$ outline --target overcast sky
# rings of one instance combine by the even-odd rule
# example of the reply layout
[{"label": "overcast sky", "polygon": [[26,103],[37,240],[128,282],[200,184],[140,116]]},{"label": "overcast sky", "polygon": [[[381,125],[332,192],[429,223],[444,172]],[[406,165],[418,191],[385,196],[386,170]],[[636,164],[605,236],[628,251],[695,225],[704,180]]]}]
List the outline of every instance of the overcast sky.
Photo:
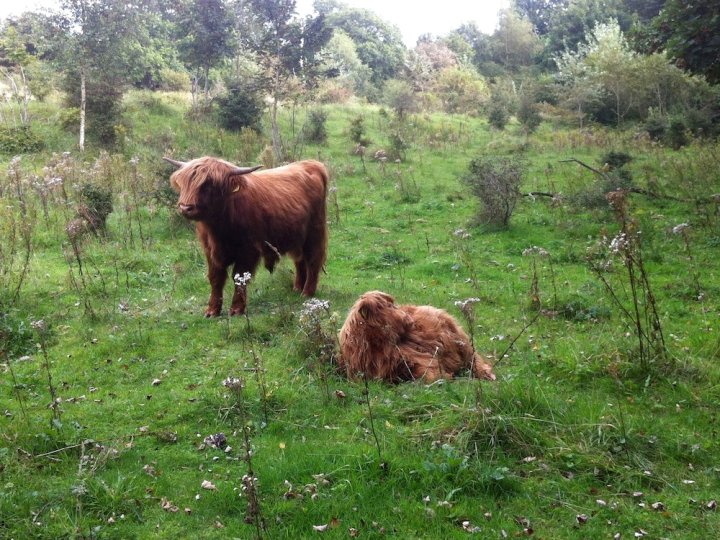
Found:
[{"label": "overcast sky", "polygon": [[[509,0],[368,0],[341,0],[344,4],[369,9],[386,21],[395,24],[401,31],[405,44],[409,47],[414,46],[419,35],[429,33],[439,37],[467,22],[474,21],[483,32],[492,33],[496,26],[498,11],[507,7]],[[4,18],[11,14],[17,14],[27,11],[38,9],[57,8],[59,0],[0,0],[0,18]],[[301,15],[312,13],[313,0],[296,0],[298,11]]]}]

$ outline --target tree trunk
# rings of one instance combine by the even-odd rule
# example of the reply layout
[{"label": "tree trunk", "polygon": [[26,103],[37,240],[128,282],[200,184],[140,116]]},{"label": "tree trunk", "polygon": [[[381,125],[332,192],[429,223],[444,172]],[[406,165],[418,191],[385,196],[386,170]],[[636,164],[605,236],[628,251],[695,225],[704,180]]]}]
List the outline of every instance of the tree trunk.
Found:
[{"label": "tree trunk", "polygon": [[282,146],[277,119],[277,118],[279,83],[279,71],[276,71],[273,92],[273,101],[271,115],[272,144],[273,148],[273,153],[276,165],[280,164],[283,160]]},{"label": "tree trunk", "polygon": [[30,99],[30,94],[24,70],[22,66],[19,66],[23,89],[23,109],[21,114],[21,118],[22,124],[27,125],[29,124],[29,117],[28,106]]},{"label": "tree trunk", "polygon": [[204,104],[206,108],[208,104],[209,92],[209,67],[205,66],[204,77]]},{"label": "tree trunk", "polygon": [[80,100],[80,118],[79,141],[79,148],[81,152],[84,151],[85,137],[85,126],[86,104],[86,77],[84,68],[81,68],[80,73],[80,89],[81,93]]}]

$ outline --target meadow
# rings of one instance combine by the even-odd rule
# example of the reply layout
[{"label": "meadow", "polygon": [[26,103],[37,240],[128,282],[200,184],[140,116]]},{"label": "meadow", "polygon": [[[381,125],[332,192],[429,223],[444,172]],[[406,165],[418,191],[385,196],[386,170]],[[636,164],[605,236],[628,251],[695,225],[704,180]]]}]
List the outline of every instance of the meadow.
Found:
[{"label": "meadow", "polygon": [[[409,116],[399,124],[391,111],[365,105],[327,106],[327,143],[310,143],[301,136],[310,108],[301,106],[282,112],[284,141],[293,157],[321,159],[330,169],[328,264],[313,305],[292,290],[292,265],[285,259],[272,275],[260,268],[250,284],[247,316],[203,319],[208,293],[205,260],[190,224],[176,214],[164,154],[180,160],[212,154],[245,166],[259,163],[267,141],[253,132],[229,133],[208,119],[192,119],[183,95],[134,91],[125,98],[123,115],[129,126],[113,153],[73,153],[74,136],[59,129],[59,110],[51,104],[33,104],[33,116],[46,148],[18,159],[0,157],[1,314],[0,327],[0,538],[509,538],[719,538],[720,452],[717,421],[720,408],[720,284],[719,143],[695,140],[677,151],[661,146],[632,128],[621,131],[595,126],[580,130],[550,116],[530,135],[516,122],[497,132],[482,118],[438,114]],[[368,289],[389,292],[400,303],[429,304],[447,310],[464,324],[478,351],[496,364],[497,382],[477,381],[466,375],[428,385],[349,381],[334,369],[335,335],[355,299]],[[522,192],[506,229],[478,224],[479,202],[463,179],[474,158],[510,156],[522,163]],[[622,215],[607,204],[601,180],[608,152],[630,154],[623,177],[631,187]],[[86,206],[106,191],[112,194],[106,226],[90,232],[82,221]],[[626,226],[639,235],[632,261],[610,241]],[[362,116],[367,145],[360,152],[351,138],[351,125]],[[655,349],[638,350],[644,336]]]}]

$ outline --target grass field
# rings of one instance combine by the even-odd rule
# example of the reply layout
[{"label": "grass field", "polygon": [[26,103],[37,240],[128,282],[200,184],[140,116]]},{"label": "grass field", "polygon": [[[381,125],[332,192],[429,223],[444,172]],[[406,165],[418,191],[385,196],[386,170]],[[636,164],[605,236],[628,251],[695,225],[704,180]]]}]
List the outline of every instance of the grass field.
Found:
[{"label": "grass field", "polygon": [[[383,538],[719,538],[720,446],[718,439],[720,332],[720,216],[711,195],[720,192],[720,145],[698,142],[678,151],[659,147],[630,131],[580,130],[547,122],[528,137],[513,123],[503,132],[493,131],[483,119],[434,115],[411,117],[401,130],[408,149],[401,162],[372,160],[375,151],[391,148],[392,115],[370,106],[328,107],[328,144],[305,144],[297,136],[307,110],[283,116],[286,143],[299,158],[320,158],[331,170],[329,257],[317,295],[331,306],[307,323],[302,297],[292,291],[292,266],[287,260],[271,275],[261,268],[250,284],[248,317],[203,319],[209,289],[204,258],[191,228],[168,206],[166,154],[182,160],[210,153],[244,165],[256,163],[266,141],[248,134],[232,134],[184,116],[186,104],[179,96],[132,93],[125,103],[129,132],[116,155],[51,156],[71,148],[72,137],[60,131],[50,104],[34,110],[47,150],[10,165],[10,155],[2,158],[0,284],[2,288],[0,416],[0,538]],[[400,303],[430,304],[450,311],[473,336],[476,349],[496,363],[496,383],[460,377],[430,385],[347,381],[329,365],[317,337],[331,340],[357,296],[373,288],[393,294]],[[588,204],[599,177],[570,158],[598,168],[610,150],[629,152],[633,185],[664,197],[631,194],[628,212],[641,230],[643,263],[656,303],[668,355],[639,359],[637,333],[587,261],[603,237],[613,238],[621,227],[607,205]],[[524,161],[523,191],[559,192],[563,197],[521,197],[507,230],[477,226],[478,201],[460,179],[478,156],[514,156]],[[83,183],[110,188],[114,204],[105,235],[68,236],[65,225],[75,217]],[[628,307],[631,289],[621,259],[605,274],[614,294]],[[348,126],[361,114],[371,143],[363,160],[354,153]],[[455,302],[476,297],[474,321],[463,316]],[[35,189],[33,176],[64,179],[61,187]],[[223,432],[227,447],[215,449],[206,438]],[[222,384],[230,377],[243,378],[243,389]],[[673,234],[681,222],[691,226]]]}]

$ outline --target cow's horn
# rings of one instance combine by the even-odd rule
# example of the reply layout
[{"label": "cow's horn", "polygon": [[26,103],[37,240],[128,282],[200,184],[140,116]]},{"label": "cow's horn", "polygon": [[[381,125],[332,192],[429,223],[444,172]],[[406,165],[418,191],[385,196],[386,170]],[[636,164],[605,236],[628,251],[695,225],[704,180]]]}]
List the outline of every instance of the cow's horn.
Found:
[{"label": "cow's horn", "polygon": [[235,167],[231,172],[231,174],[240,175],[248,174],[257,170],[263,167],[263,165],[256,165],[258,166],[248,167]]},{"label": "cow's horn", "polygon": [[164,160],[172,164],[178,168],[178,169],[184,166],[186,163],[181,161],[175,160],[168,157],[163,157]]}]

